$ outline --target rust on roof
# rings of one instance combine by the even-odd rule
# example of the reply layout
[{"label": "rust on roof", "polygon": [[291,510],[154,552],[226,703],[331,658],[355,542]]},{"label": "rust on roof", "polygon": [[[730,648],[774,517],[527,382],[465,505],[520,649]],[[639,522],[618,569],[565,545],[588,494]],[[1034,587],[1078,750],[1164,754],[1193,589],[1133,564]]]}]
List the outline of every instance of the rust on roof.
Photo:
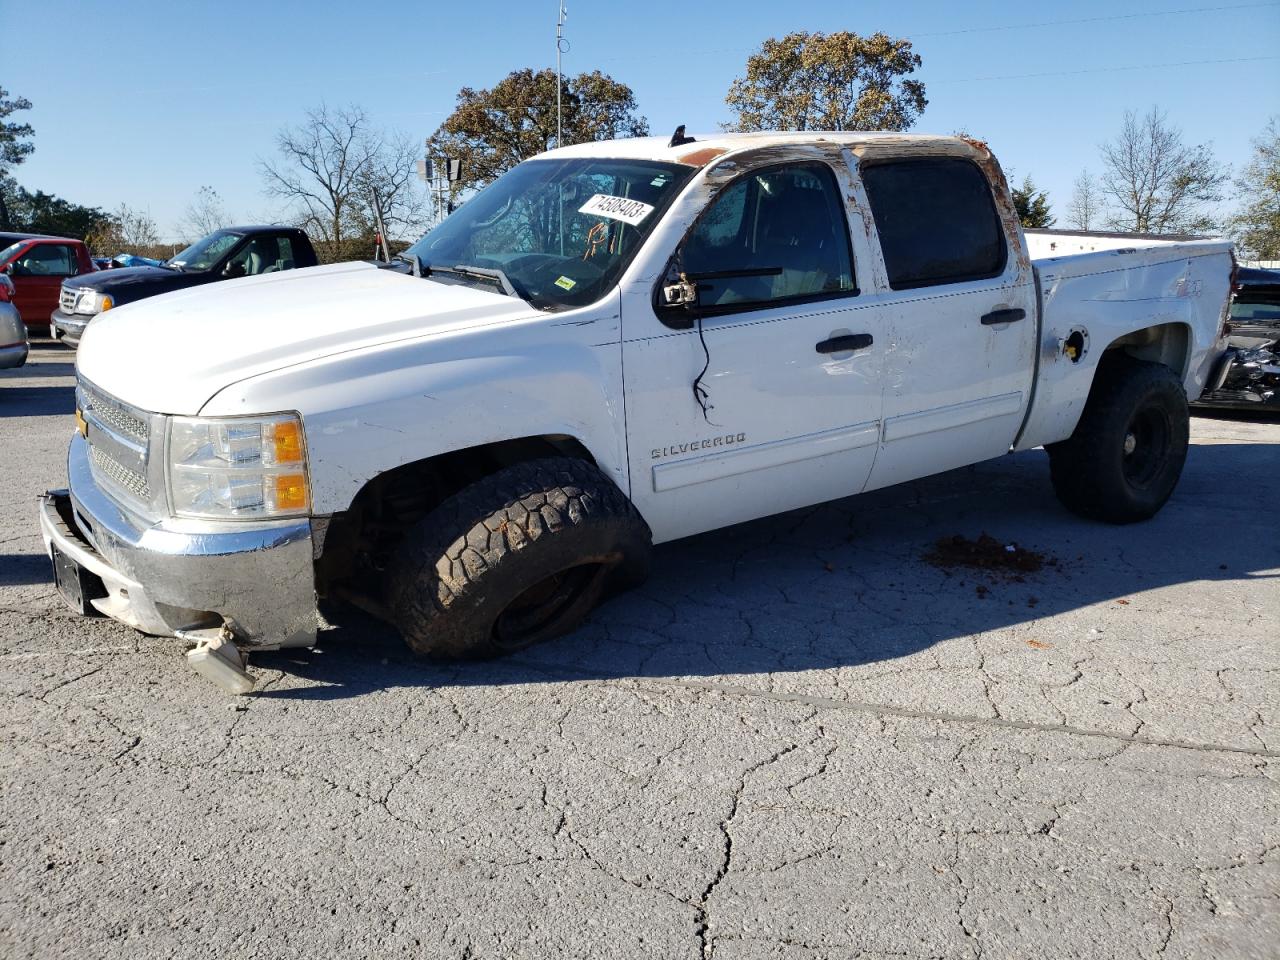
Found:
[{"label": "rust on roof", "polygon": [[693,166],[702,166],[717,157],[727,152],[725,148],[707,147],[684,154],[677,158],[677,162]]}]

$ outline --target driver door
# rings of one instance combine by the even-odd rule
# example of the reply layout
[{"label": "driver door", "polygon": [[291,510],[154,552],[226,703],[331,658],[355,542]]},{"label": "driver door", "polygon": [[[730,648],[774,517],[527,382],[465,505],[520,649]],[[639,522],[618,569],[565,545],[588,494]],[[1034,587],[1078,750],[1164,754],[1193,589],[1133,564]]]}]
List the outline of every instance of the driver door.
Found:
[{"label": "driver door", "polygon": [[[750,168],[721,188],[680,241],[666,268],[657,268],[658,292],[684,274],[697,289],[697,303],[667,307],[651,285],[629,284],[623,292],[623,355],[631,495],[658,542],[857,493],[864,487],[874,463],[880,433],[882,373],[886,344],[880,312],[868,308],[858,290],[871,281],[862,266],[870,263],[860,214],[845,204],[852,192],[847,168],[837,152],[821,161],[808,158]],[[693,190],[682,203],[703,204],[706,192]]]}]

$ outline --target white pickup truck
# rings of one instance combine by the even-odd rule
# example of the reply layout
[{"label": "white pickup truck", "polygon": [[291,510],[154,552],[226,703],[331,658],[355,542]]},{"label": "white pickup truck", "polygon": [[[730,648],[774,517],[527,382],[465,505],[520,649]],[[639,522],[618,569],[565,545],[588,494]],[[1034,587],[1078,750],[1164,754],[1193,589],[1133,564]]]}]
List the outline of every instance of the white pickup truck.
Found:
[{"label": "white pickup truck", "polygon": [[69,489],[43,498],[41,525],[61,591],[83,613],[96,609],[146,632],[193,640],[192,665],[236,691],[250,689],[245,652],[315,642],[319,598],[337,598],[383,615],[418,653],[455,658],[498,655],[571,630],[608,591],[643,578],[652,545],[1044,445],[1058,497],[1076,514],[1120,524],[1150,518],[1174,491],[1188,448],[1187,396],[1197,397],[1219,356],[1234,259],[1227,241],[1186,242],[1032,261],[999,165],[984,144],[962,138],[860,133],[755,134],[671,138],[567,146],[524,162],[488,186],[391,264],[350,263],[237,280],[113,309],[88,328],[77,357],[78,414],[69,454]]}]

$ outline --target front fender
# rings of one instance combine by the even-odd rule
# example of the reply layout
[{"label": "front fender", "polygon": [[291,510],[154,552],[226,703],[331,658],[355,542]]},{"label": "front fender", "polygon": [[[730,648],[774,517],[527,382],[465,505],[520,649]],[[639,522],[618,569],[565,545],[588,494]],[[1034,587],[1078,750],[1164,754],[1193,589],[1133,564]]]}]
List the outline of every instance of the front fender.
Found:
[{"label": "front fender", "polygon": [[581,443],[622,490],[628,491],[622,399],[621,352],[616,293],[593,308],[358,350],[257,376],[222,390],[200,411],[204,416],[297,410],[304,418],[311,476],[313,513],[326,515],[346,510],[362,487],[375,476],[400,466],[457,450],[531,436],[566,435]]}]

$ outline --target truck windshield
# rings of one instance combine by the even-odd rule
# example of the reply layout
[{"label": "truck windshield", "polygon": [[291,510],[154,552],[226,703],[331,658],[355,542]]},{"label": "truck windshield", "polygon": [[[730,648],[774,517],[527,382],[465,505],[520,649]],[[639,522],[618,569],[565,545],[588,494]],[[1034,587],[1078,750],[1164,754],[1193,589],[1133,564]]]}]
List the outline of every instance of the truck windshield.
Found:
[{"label": "truck windshield", "polygon": [[217,231],[197,241],[167,261],[165,265],[188,271],[198,272],[210,269],[240,240],[243,234],[227,231]]},{"label": "truck windshield", "polygon": [[591,303],[606,294],[695,168],[683,165],[642,160],[577,158],[526,161],[497,179],[410,248],[425,273],[434,267],[445,282],[490,283],[481,274],[449,272],[462,267],[501,272],[518,295],[540,309],[561,310]]}]

